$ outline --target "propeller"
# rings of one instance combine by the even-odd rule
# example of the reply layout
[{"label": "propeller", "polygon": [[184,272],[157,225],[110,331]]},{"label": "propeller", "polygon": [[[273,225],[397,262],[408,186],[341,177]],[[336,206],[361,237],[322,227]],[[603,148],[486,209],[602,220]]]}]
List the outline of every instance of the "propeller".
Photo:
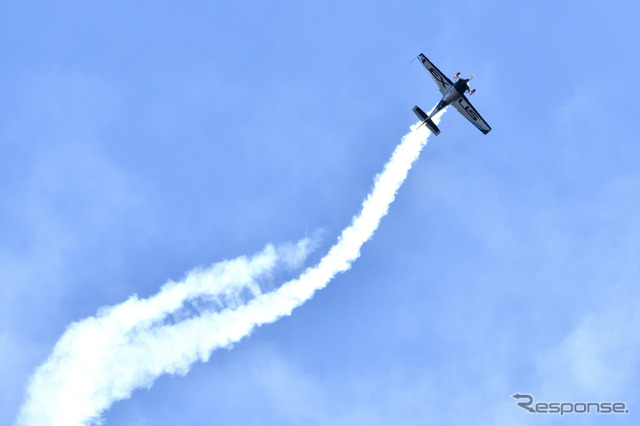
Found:
[{"label": "propeller", "polygon": [[458,79],[460,75],[460,72],[459,72],[454,76],[454,80]]}]

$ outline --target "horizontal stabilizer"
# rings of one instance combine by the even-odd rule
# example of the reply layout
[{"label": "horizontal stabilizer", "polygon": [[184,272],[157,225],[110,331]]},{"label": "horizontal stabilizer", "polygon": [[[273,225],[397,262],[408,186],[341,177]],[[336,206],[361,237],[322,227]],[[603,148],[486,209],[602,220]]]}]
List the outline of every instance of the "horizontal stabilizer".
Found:
[{"label": "horizontal stabilizer", "polygon": [[437,136],[438,135],[440,134],[440,130],[439,129],[431,119],[429,119],[424,122],[425,124],[433,134]]},{"label": "horizontal stabilizer", "polygon": [[426,125],[432,133],[436,136],[440,134],[440,130],[439,129],[431,119],[429,119],[427,115],[417,106],[413,107],[413,111],[418,118],[422,121],[422,123]]},{"label": "horizontal stabilizer", "polygon": [[422,121],[423,121],[427,120],[428,116],[417,106],[416,105],[413,109],[413,111],[418,118]]}]

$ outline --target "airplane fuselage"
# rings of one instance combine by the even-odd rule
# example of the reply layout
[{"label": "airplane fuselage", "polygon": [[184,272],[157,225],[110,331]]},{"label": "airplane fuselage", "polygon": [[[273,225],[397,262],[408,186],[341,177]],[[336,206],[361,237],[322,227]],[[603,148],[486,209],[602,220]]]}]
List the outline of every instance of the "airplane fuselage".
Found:
[{"label": "airplane fuselage", "polygon": [[444,95],[440,101],[432,112],[429,116],[431,118],[438,112],[447,106],[450,105],[461,97],[465,92],[469,90],[469,79],[459,78],[449,89]]}]

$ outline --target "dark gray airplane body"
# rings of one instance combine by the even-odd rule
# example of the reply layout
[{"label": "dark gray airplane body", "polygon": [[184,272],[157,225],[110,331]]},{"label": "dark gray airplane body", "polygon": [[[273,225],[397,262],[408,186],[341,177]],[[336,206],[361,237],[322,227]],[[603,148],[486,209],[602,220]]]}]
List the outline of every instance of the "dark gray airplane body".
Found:
[{"label": "dark gray airplane body", "polygon": [[473,77],[473,75],[467,79],[459,78],[459,73],[454,77],[455,83],[450,80],[431,62],[422,53],[418,57],[422,63],[434,80],[443,96],[440,101],[429,115],[425,114],[417,105],[412,109],[416,115],[436,136],[441,132],[432,120],[432,117],[448,105],[452,105],[466,118],[480,130],[483,134],[487,134],[491,129],[487,122],[485,121],[466,98],[465,93],[473,94],[476,90],[470,91],[469,86],[469,82]]}]

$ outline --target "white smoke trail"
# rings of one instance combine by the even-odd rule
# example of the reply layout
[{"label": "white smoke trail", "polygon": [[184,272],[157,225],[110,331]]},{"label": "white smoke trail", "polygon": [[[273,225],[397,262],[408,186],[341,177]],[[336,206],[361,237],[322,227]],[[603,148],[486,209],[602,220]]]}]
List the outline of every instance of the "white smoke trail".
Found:
[{"label": "white smoke trail", "polygon": [[179,283],[168,281],[155,296],[141,300],[135,294],[120,305],[100,309],[97,315],[68,326],[47,361],[37,369],[28,386],[26,398],[15,424],[24,425],[79,425],[99,420],[98,416],[116,400],[127,398],[135,388],[150,385],[155,377],[163,373],[175,373],[179,367],[173,368],[170,361],[176,342],[166,341],[163,348],[147,348],[145,340],[172,321],[171,315],[179,316],[187,303],[204,302],[209,305],[239,306],[248,293],[255,296],[261,293],[256,281],[267,276],[279,267],[300,267],[313,246],[313,240],[306,238],[294,245],[285,245],[275,248],[268,244],[263,251],[249,258],[245,256],[217,263],[205,269],[199,268],[192,271]]},{"label": "white smoke trail", "polygon": [[[303,240],[294,248],[279,251],[270,246],[251,259],[241,258],[217,264],[207,270],[191,272],[182,283],[167,283],[156,296],[142,301],[134,296],[122,304],[101,310],[98,315],[69,326],[57,344],[48,360],[35,371],[27,390],[27,397],[21,408],[16,425],[78,425],[99,421],[99,415],[115,401],[129,397],[136,388],[148,386],[161,374],[185,374],[193,362],[208,359],[214,349],[227,346],[250,334],[255,327],[287,315],[321,289],[338,273],[346,271],[359,256],[361,246],[373,235],[429,136],[428,129],[414,125],[411,132],[404,137],[381,173],[376,176],[373,188],[349,227],[344,229],[335,244],[317,265],[304,271],[299,277],[268,293],[260,293],[256,280],[274,269],[279,262],[303,261],[309,250],[310,240]],[[161,322],[168,315],[182,308],[185,302],[202,297],[225,298],[227,308],[220,310],[209,310],[179,322],[169,324]],[[253,297],[248,302],[243,302],[242,292],[248,289]],[[442,112],[433,119],[438,124]]]}]

